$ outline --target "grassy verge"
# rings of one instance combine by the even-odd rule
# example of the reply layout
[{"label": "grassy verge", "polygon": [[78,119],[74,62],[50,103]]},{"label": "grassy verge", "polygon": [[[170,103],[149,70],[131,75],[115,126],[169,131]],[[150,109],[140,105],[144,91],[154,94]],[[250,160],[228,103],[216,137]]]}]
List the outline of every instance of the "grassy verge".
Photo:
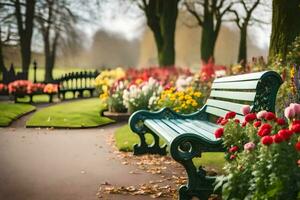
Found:
[{"label": "grassy verge", "polygon": [[[132,151],[133,149],[133,145],[139,143],[139,137],[131,131],[128,125],[124,125],[126,126],[121,127],[116,131],[115,135],[115,139],[117,148],[121,151]],[[220,172],[221,172],[225,162],[224,155],[224,153],[203,153],[201,158],[197,158],[193,160],[193,161],[197,167],[198,166],[202,165],[209,168],[212,168]],[[151,136],[150,135],[146,135],[146,140],[148,144],[151,144],[153,140]]]},{"label": "grassy verge", "polygon": [[37,112],[27,121],[26,126],[31,127],[45,127],[78,128],[91,127],[95,127],[113,122],[114,121],[110,119],[105,117],[101,117],[99,113],[105,108],[100,102],[98,98],[91,99],[85,100],[80,100],[73,102],[65,103],[48,107],[41,110]]},{"label": "grassy verge", "polygon": [[32,111],[35,110],[35,107],[31,105],[25,104],[20,104],[4,103],[0,103],[0,126],[9,126],[12,121],[27,113]]}]

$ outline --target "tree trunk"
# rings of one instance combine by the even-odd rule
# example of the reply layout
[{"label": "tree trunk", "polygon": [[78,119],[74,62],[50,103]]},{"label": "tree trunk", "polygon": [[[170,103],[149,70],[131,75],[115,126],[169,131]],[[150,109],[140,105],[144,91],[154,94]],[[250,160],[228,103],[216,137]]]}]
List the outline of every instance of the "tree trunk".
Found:
[{"label": "tree trunk", "polygon": [[22,62],[22,71],[28,79],[28,73],[31,60],[31,44],[33,29],[33,24],[35,9],[35,0],[26,0],[25,10],[25,17],[22,16],[22,14],[21,10],[22,10],[20,1],[16,0],[15,3],[15,15],[16,15],[18,31],[20,39],[21,56]]},{"label": "tree trunk", "polygon": [[273,0],[273,7],[272,26],[272,30],[270,43],[269,54],[269,58],[272,58],[279,53],[282,57],[284,61],[288,52],[288,47],[300,33],[300,7],[299,9],[300,4],[300,0],[289,0],[288,2],[285,0]]},{"label": "tree trunk", "polygon": [[214,59],[214,52],[216,40],[216,35],[218,35],[219,34],[215,32],[214,27],[214,18],[212,13],[211,13],[207,10],[205,10],[204,23],[203,21],[202,29],[201,48],[201,57],[202,61],[207,62],[210,58]]},{"label": "tree trunk", "polygon": [[[0,72],[5,72],[6,70],[6,69],[4,61],[3,48],[2,50],[3,45],[0,37]],[[0,36],[1,34],[1,28],[0,30]]]},{"label": "tree trunk", "polygon": [[53,79],[52,74],[53,68],[51,55],[47,55],[47,57],[45,54],[45,79],[44,81],[48,83],[48,82],[52,82]]},{"label": "tree trunk", "polygon": [[248,24],[243,24],[242,28],[240,30],[240,40],[239,47],[238,62],[241,63],[242,66],[245,67],[247,62],[247,28]]},{"label": "tree trunk", "polygon": [[161,28],[161,32],[163,37],[163,45],[161,50],[159,53],[159,62],[160,66],[174,66],[175,62],[175,36],[176,22],[178,14],[178,0],[167,0],[169,1],[164,1],[163,6],[163,12],[160,21]]},{"label": "tree trunk", "polygon": [[56,31],[55,36],[52,42],[52,47],[50,47],[50,39],[48,33],[44,34],[44,43],[45,61],[45,82],[53,82],[53,70],[55,65],[56,53],[57,44],[59,37],[59,32],[57,32]]},{"label": "tree trunk", "polygon": [[176,23],[178,12],[178,0],[170,0],[166,1],[156,0],[150,0],[148,4],[145,9],[145,13],[147,18],[147,23],[150,29],[152,30],[154,37],[157,49],[158,61],[160,66],[165,67],[170,66],[174,66],[175,62],[175,35]]}]

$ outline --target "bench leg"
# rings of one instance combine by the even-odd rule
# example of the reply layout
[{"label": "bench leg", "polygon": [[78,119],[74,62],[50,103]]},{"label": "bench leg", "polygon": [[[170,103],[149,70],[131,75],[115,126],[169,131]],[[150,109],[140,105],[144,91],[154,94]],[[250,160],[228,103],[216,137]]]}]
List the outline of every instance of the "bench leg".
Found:
[{"label": "bench leg", "polygon": [[140,155],[148,153],[153,154],[167,155],[166,154],[166,148],[167,146],[165,145],[161,147],[159,144],[159,138],[156,134],[149,130],[148,129],[147,133],[150,133],[153,137],[154,140],[152,144],[147,144],[145,138],[145,133],[147,132],[143,133],[144,132],[137,133],[140,139],[140,144],[135,144],[133,149],[134,151],[134,155]]},{"label": "bench leg", "polygon": [[208,200],[209,197],[213,192],[214,187],[213,186],[216,177],[208,176],[206,175],[206,171],[201,167],[198,169],[193,163],[192,159],[196,157],[201,157],[201,153],[202,151],[201,147],[202,141],[200,142],[195,139],[191,138],[177,137],[172,143],[170,147],[170,152],[173,158],[182,165],[185,169],[187,173],[188,179],[188,183],[180,187],[179,192],[179,200],[191,200],[194,196],[202,200]]}]

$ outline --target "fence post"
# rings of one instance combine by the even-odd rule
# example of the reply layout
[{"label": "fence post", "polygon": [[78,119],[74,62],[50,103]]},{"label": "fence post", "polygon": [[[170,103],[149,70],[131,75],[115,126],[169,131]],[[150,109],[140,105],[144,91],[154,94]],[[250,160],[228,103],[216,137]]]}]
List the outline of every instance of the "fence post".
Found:
[{"label": "fence post", "polygon": [[37,78],[36,76],[37,66],[37,63],[34,59],[33,66],[34,64],[34,83],[38,82],[37,81],[36,77]]}]

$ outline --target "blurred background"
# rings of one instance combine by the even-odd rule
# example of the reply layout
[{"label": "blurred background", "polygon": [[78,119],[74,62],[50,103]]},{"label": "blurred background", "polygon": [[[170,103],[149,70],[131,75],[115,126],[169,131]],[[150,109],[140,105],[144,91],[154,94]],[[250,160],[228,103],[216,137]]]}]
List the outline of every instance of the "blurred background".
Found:
[{"label": "blurred background", "polygon": [[[86,2],[80,0],[72,1],[37,1],[35,4],[35,13],[46,19],[49,15],[42,13],[48,11],[47,3],[51,2],[67,9],[71,12],[72,16],[61,16],[65,20],[57,19],[52,20],[62,21],[63,26],[68,26],[68,29],[60,30],[60,35],[57,44],[55,68],[111,68],[116,66],[129,67],[144,67],[158,64],[156,47],[153,35],[147,24],[147,20],[143,10],[139,7],[140,1],[122,0],[110,1],[98,0],[93,0]],[[201,50],[200,52],[202,27],[197,24],[195,17],[188,12],[184,2],[191,3],[198,2],[180,1],[178,5],[178,17],[176,23],[175,48],[176,54],[175,66],[187,66],[197,70],[201,65]],[[251,23],[248,28],[247,43],[248,58],[260,56],[267,57],[271,30],[271,16],[272,7],[270,2],[266,3],[260,3],[251,14],[253,18],[260,18],[262,22]],[[224,18],[216,43],[214,56],[216,63],[223,65],[229,65],[240,62],[237,59],[238,55],[240,31],[233,20],[234,16],[228,12]],[[7,68],[12,63],[16,66],[21,66],[21,56],[19,42],[17,23],[13,16],[7,17],[13,13],[14,7],[5,6],[5,2],[13,4],[14,1],[4,1],[1,14],[1,34],[4,63]],[[40,68],[45,66],[45,59],[43,35],[38,17],[34,21],[31,49],[32,53],[31,60],[36,60]],[[237,5],[236,9],[242,17],[245,14],[241,5]],[[24,5],[27,1],[21,1],[21,10]],[[248,4],[254,4],[255,0]],[[10,38],[6,41],[8,34]],[[64,12],[62,8],[59,12]],[[50,40],[54,38],[50,36]]]}]

